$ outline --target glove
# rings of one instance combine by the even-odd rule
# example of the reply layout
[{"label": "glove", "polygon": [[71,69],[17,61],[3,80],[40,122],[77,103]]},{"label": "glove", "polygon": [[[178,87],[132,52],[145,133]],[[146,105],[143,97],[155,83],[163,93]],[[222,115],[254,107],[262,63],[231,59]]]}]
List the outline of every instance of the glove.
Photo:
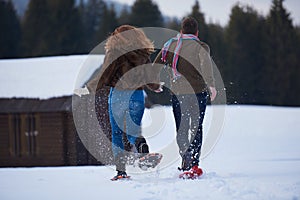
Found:
[{"label": "glove", "polygon": [[83,88],[78,88],[74,90],[74,94],[80,97],[83,95],[87,95],[90,94],[88,88],[86,86]]}]

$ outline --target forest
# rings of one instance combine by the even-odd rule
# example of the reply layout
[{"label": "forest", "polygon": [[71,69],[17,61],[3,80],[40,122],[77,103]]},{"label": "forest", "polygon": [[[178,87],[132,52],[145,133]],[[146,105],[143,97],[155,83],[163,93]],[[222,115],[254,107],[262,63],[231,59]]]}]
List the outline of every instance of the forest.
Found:
[{"label": "forest", "polygon": [[[199,22],[199,38],[210,45],[211,55],[220,70],[225,86],[228,104],[244,104],[290,106],[300,106],[300,27],[294,25],[289,12],[284,5],[284,0],[273,0],[267,15],[263,16],[253,7],[236,3],[232,7],[228,23],[224,26],[214,23],[205,21],[205,13],[201,12],[201,4],[196,0],[188,15],[193,17]],[[0,59],[9,59],[64,55],[88,54],[95,46],[107,38],[116,27],[122,24],[129,24],[139,27],[163,27],[179,31],[181,18],[166,18],[154,1],[150,0],[136,0],[129,9],[125,8],[118,13],[113,5],[108,5],[104,0],[91,0],[76,2],[72,0],[31,0],[24,15],[20,17],[17,13],[11,0],[0,0],[0,24],[1,28],[0,37]]]}]

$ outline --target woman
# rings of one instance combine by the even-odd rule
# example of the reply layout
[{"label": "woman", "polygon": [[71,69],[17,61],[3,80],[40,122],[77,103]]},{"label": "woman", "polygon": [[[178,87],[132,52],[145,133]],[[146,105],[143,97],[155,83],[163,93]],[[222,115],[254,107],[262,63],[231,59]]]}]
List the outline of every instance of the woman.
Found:
[{"label": "woman", "polygon": [[129,142],[136,151],[142,154],[149,153],[148,146],[145,140],[141,135],[141,123],[144,111],[144,96],[143,89],[145,85],[152,90],[157,92],[161,92],[161,85],[157,84],[159,79],[157,70],[151,65],[149,56],[154,50],[153,44],[146,36],[143,31],[132,26],[128,25],[122,25],[116,29],[108,38],[105,47],[106,52],[104,61],[100,74],[87,84],[89,91],[97,90],[105,86],[110,86],[109,103],[109,115],[112,131],[112,146],[113,154],[116,166],[117,174],[113,179],[123,178],[127,177],[125,166],[126,160],[126,153],[123,142],[123,133],[125,133]]}]

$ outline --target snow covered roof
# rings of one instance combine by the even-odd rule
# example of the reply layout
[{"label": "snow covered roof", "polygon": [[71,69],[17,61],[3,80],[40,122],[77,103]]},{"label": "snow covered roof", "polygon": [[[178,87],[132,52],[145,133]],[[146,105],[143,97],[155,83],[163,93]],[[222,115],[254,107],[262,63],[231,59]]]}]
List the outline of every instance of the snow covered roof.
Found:
[{"label": "snow covered roof", "polygon": [[75,88],[82,86],[91,76],[96,69],[102,64],[105,55],[77,55],[75,56],[42,57],[40,58],[14,59],[0,60],[0,98],[30,98],[47,99],[55,97],[59,97],[72,95]]}]

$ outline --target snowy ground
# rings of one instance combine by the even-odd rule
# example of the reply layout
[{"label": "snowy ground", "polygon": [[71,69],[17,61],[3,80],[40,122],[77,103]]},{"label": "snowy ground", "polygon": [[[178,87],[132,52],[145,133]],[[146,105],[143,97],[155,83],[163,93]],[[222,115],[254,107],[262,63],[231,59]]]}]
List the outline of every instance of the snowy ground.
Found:
[{"label": "snowy ground", "polygon": [[[229,199],[288,199],[293,200],[300,199],[300,147],[299,143],[300,139],[300,108],[289,108],[254,106],[226,106],[225,121],[221,137],[212,152],[201,161],[201,165],[207,173],[200,180],[181,180],[177,178],[179,172],[176,169],[180,163],[179,159],[162,165],[158,170],[144,174],[131,172],[132,180],[113,182],[109,180],[115,173],[112,167],[99,166],[75,167],[23,168],[0,168],[0,200],[37,199],[49,200],[116,199],[140,199],[144,200],[175,199]],[[168,116],[166,121],[157,135],[149,137],[150,146],[152,151],[159,151],[161,144],[166,143],[174,137],[174,126],[170,108],[157,107],[153,112],[164,113]],[[144,131],[152,119],[147,109],[143,119]],[[214,108],[210,107],[207,111],[207,119],[211,118],[209,114]],[[177,150],[175,146],[173,157],[177,157]],[[209,122],[205,120],[206,127]],[[168,155],[163,159],[168,160]]]}]

